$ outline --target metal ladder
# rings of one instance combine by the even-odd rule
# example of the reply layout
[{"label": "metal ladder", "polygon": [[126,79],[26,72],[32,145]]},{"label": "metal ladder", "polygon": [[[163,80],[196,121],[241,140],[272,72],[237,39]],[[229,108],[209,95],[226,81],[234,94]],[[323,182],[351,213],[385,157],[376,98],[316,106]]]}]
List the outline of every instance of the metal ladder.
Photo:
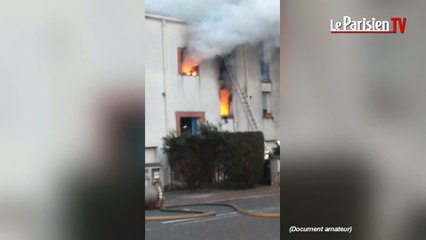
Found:
[{"label": "metal ladder", "polygon": [[[262,131],[256,118],[249,103],[247,94],[244,92],[239,83],[232,75],[227,61],[225,60],[226,73],[227,72],[229,78],[233,84],[234,88],[236,91],[243,107],[243,109],[249,123],[249,127],[254,131],[257,131],[262,132]],[[270,150],[265,141],[264,140],[264,144],[265,150],[270,152]]]}]

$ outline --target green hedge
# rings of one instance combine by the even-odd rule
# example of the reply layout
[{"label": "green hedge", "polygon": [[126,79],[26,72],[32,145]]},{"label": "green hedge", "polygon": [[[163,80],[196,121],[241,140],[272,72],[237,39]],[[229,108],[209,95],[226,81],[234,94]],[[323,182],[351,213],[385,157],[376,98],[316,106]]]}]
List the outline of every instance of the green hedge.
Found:
[{"label": "green hedge", "polygon": [[[200,125],[199,135],[195,136],[187,134],[180,136],[176,136],[176,134],[171,134],[163,138],[163,150],[167,157],[175,179],[179,179],[184,181],[189,188],[202,188],[215,186],[229,188],[249,188],[260,182],[263,176],[264,139],[262,132],[224,132],[219,130],[219,128],[210,124]],[[218,172],[223,178],[219,180],[216,177]]]}]

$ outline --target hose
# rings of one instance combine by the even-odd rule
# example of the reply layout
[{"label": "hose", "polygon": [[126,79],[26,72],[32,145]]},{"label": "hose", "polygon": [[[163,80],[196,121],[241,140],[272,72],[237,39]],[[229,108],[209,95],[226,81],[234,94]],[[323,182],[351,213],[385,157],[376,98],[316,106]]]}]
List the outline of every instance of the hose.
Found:
[{"label": "hose", "polygon": [[196,204],[175,205],[161,208],[159,210],[163,212],[170,212],[187,213],[183,215],[156,216],[145,217],[145,221],[163,221],[183,219],[191,219],[208,217],[215,216],[217,212],[209,211],[199,211],[183,209],[173,209],[176,208],[199,206],[219,206],[228,207],[232,209],[241,214],[254,217],[269,218],[280,218],[280,213],[271,213],[255,212],[242,209],[233,204],[221,203],[200,203]]}]

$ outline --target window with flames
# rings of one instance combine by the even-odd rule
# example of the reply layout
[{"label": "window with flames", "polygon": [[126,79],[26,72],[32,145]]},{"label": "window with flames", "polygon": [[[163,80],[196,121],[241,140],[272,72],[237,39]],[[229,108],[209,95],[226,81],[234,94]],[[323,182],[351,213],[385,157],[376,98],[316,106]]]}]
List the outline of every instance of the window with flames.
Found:
[{"label": "window with flames", "polygon": [[227,89],[226,88],[222,88],[219,93],[220,97],[220,114],[222,118],[227,118],[232,116],[231,111],[231,106],[232,96],[231,92]]},{"label": "window with flames", "polygon": [[193,59],[187,56],[186,52],[187,54],[186,48],[178,48],[178,71],[179,75],[196,77],[199,76],[199,63],[197,62]]}]

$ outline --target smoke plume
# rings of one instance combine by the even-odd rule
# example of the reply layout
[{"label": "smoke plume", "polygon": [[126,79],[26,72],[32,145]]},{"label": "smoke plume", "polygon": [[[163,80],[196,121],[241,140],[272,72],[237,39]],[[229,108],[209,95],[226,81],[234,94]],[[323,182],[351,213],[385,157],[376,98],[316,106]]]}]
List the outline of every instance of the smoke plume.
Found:
[{"label": "smoke plume", "polygon": [[159,1],[151,0],[147,0],[145,7],[147,13],[159,14],[183,19],[192,23],[190,26],[190,39],[188,45],[188,57],[195,61],[200,62],[204,60],[228,54],[236,47],[242,44],[250,44],[262,47],[264,60],[269,61],[273,51],[279,48],[280,28],[280,0],[209,0],[205,1],[193,0],[165,0]]}]

